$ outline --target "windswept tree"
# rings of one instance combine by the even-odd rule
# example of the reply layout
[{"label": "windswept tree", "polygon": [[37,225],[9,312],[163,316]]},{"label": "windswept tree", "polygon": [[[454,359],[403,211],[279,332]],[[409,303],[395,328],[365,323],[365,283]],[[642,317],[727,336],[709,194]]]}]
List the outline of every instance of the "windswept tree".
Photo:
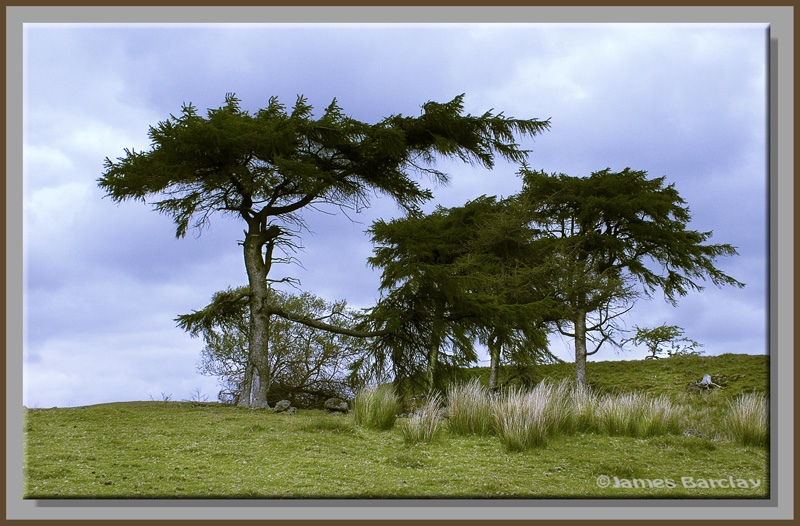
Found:
[{"label": "windswept tree", "polygon": [[390,196],[403,208],[413,210],[433,195],[414,180],[414,174],[426,174],[441,183],[448,182],[448,175],[432,167],[437,157],[450,157],[492,168],[496,155],[514,162],[523,161],[528,153],[515,142],[518,135],[535,135],[549,128],[549,121],[516,119],[488,112],[478,116],[464,114],[463,94],[446,103],[426,102],[419,117],[393,115],[371,125],[346,116],[334,100],[317,119],[306,99],[300,96],[290,112],[273,96],[267,107],[252,114],[242,109],[238,98],[228,93],[224,105],[201,116],[193,105],[184,105],[179,116],[172,116],[149,129],[150,151],[125,150],[125,156],[113,161],[105,159],[105,172],[97,183],[116,202],[132,200],[153,202],[154,209],[174,219],[177,237],[183,237],[190,227],[202,228],[214,213],[230,214],[244,223],[243,254],[248,278],[250,319],[248,354],[254,369],[251,383],[246,386],[239,405],[265,407],[270,377],[269,342],[271,311],[269,304],[270,272],[278,251],[291,249],[293,237],[304,227],[300,212],[306,207],[325,203],[345,208],[363,208],[374,193]]},{"label": "windswept tree", "polygon": [[[613,340],[613,321],[628,309],[633,299],[640,294],[650,297],[655,291],[662,291],[665,299],[675,306],[678,298],[690,292],[704,290],[701,281],[710,280],[715,286],[732,285],[740,288],[745,285],[713,266],[718,257],[738,254],[730,244],[704,244],[713,233],[687,229],[690,218],[689,208],[672,184],[665,185],[665,177],[648,179],[646,172],[627,168],[618,173],[607,169],[593,173],[587,178],[533,171],[524,166],[520,171],[524,185],[517,199],[552,260],[545,264],[552,270],[551,291],[559,303],[558,317],[565,322],[558,328],[574,340],[576,368],[574,377],[578,383],[585,383],[586,356],[596,351],[602,343]],[[595,350],[587,351],[587,335],[595,331]]]},{"label": "windswept tree", "polygon": [[425,368],[426,388],[442,388],[436,381],[449,371],[447,365],[464,366],[477,361],[474,344],[478,341],[488,346],[491,359],[490,387],[496,387],[501,348],[518,362],[543,358],[547,353],[544,320],[549,309],[548,301],[529,287],[541,270],[532,264],[530,234],[523,223],[503,215],[504,204],[491,197],[483,196],[460,207],[447,208],[439,207],[432,213],[373,223],[369,231],[376,246],[369,264],[382,270],[381,288],[384,296],[369,316],[378,329],[394,324],[389,336],[373,341],[373,349],[380,358],[391,358],[395,377],[413,377]]},{"label": "windswept tree", "polygon": [[664,324],[653,328],[643,328],[635,326],[635,334],[630,338],[625,339],[622,343],[632,343],[635,345],[644,345],[651,354],[645,359],[658,359],[660,354],[664,354],[668,357],[686,355],[699,355],[703,352],[700,348],[702,344],[684,336],[684,330],[678,326]]}]

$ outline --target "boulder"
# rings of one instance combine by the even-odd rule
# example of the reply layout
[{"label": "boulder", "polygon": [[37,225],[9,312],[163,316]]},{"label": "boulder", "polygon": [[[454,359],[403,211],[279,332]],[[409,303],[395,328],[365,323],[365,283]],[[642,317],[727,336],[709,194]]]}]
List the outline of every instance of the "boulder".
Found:
[{"label": "boulder", "polygon": [[324,406],[325,410],[330,413],[348,413],[348,406],[347,402],[338,398],[330,398],[325,401]]},{"label": "boulder", "polygon": [[291,407],[291,402],[287,400],[283,400],[276,403],[274,409],[275,413],[284,413],[288,411]]}]

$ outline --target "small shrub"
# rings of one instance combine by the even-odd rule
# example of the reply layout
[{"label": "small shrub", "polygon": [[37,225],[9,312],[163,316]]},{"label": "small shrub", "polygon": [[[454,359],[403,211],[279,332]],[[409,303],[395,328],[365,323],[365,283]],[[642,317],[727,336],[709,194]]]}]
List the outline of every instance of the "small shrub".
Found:
[{"label": "small shrub", "polygon": [[448,390],[447,397],[448,402],[447,406],[448,424],[451,431],[456,434],[465,435],[471,434],[486,435],[492,431],[492,414],[489,394],[486,388],[482,386],[478,380],[473,378],[470,382],[452,387]]},{"label": "small shrub", "polygon": [[768,407],[766,395],[759,393],[751,393],[739,397],[729,402],[726,415],[723,419],[723,425],[726,435],[732,440],[742,443],[743,445],[768,446]]},{"label": "small shrub", "polygon": [[377,387],[369,387],[361,390],[355,397],[353,413],[355,422],[360,425],[379,430],[388,430],[394,425],[400,404],[392,386],[388,384],[384,384]]},{"label": "small shrub", "polygon": [[434,440],[440,428],[440,408],[442,400],[440,394],[431,394],[423,403],[416,413],[401,422],[400,429],[406,442],[413,444],[424,442],[428,443]]}]

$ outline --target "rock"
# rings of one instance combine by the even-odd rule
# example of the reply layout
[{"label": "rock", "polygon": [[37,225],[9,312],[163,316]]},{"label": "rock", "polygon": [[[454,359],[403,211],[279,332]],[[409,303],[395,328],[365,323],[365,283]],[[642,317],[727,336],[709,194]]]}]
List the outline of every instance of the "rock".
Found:
[{"label": "rock", "polygon": [[348,413],[348,406],[347,402],[338,398],[331,398],[325,401],[324,406],[325,410],[330,413]]},{"label": "rock", "polygon": [[288,411],[291,407],[291,403],[287,400],[283,400],[276,403],[274,409],[275,413],[283,413]]},{"label": "rock", "polygon": [[296,413],[297,409],[296,407],[290,407],[289,409],[284,412],[284,414],[291,415]]}]

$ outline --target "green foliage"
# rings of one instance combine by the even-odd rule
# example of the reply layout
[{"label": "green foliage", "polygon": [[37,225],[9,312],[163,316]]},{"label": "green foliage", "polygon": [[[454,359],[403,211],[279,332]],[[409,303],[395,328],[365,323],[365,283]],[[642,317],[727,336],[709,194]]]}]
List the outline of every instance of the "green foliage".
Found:
[{"label": "green foliage", "polygon": [[[348,367],[360,354],[355,338],[309,327],[276,317],[270,323],[270,369],[272,373],[270,396],[272,402],[287,399],[299,406],[319,406],[326,398],[335,397],[350,398],[354,387],[347,375]],[[194,337],[202,336],[206,343],[198,369],[202,374],[219,377],[223,388],[222,397],[228,400],[238,398],[242,390],[250,358],[248,350],[250,313],[248,301],[249,287],[240,287],[216,293],[207,307],[177,318],[178,325]],[[298,316],[310,318],[325,318],[341,327],[353,325],[352,313],[347,310],[345,302],[329,302],[305,292],[298,296],[270,289],[269,303]]]},{"label": "green foliage", "polygon": [[[585,261],[593,273],[621,278],[626,273],[644,285],[646,294],[661,290],[668,301],[674,302],[677,296],[683,296],[690,290],[703,290],[697,279],[706,279],[717,285],[731,285],[742,287],[741,283],[714,267],[716,257],[738,254],[730,244],[703,244],[713,233],[686,229],[691,217],[689,211],[673,184],[665,185],[665,176],[648,180],[646,172],[627,168],[620,172],[612,172],[608,169],[593,173],[588,177],[572,177],[565,175],[531,171],[524,167],[520,172],[524,186],[519,198],[535,225],[549,237],[565,241],[576,261]],[[665,273],[657,273],[644,264],[649,260],[662,267]]]},{"label": "green foliage", "polygon": [[[428,383],[423,387],[443,390],[442,380],[451,377],[452,366],[464,366],[477,360],[472,344],[476,340],[504,349],[507,357],[517,363],[534,362],[553,358],[546,350],[546,334],[542,321],[550,306],[547,298],[537,294],[532,286],[541,270],[530,264],[530,236],[518,219],[504,211],[506,205],[491,197],[483,196],[460,207],[440,208],[425,216],[413,215],[388,222],[375,221],[369,231],[376,246],[369,264],[382,269],[381,288],[385,295],[369,315],[375,327],[390,328],[391,335],[374,342],[373,355],[377,361],[389,361],[396,378],[413,378],[421,369],[428,368]],[[498,236],[498,228],[509,234],[504,237]]]},{"label": "green foliage", "polygon": [[535,135],[549,128],[549,121],[512,119],[488,112],[478,117],[463,113],[463,94],[446,104],[426,102],[420,117],[390,116],[373,125],[347,117],[334,99],[317,120],[307,99],[299,95],[291,112],[273,96],[267,107],[252,114],[241,108],[241,101],[233,94],[226,94],[225,104],[201,117],[193,105],[183,105],[181,113],[150,127],[151,151],[125,150],[126,155],[115,160],[105,159],[105,174],[97,181],[114,201],[162,196],[161,200],[152,201],[156,210],[172,217],[177,226],[177,236],[184,236],[189,226],[201,227],[214,211],[237,214],[247,219],[290,214],[318,199],[346,206],[362,206],[373,191],[393,197],[401,206],[412,208],[432,196],[409,177],[408,169],[419,169],[446,183],[448,176],[418,163],[431,164],[437,155],[478,162],[491,169],[495,154],[518,163],[527,155],[514,141],[514,135]]},{"label": "green foliage", "polygon": [[391,429],[394,425],[397,414],[400,409],[400,402],[391,384],[383,384],[376,387],[365,387],[357,393],[353,402],[354,406],[353,411],[355,422],[359,425],[372,429],[381,430]]},{"label": "green foliage", "polygon": [[372,125],[347,117],[334,99],[319,118],[314,118],[312,106],[300,95],[290,111],[273,96],[266,107],[252,114],[242,108],[240,99],[229,92],[222,107],[208,110],[203,118],[191,104],[183,106],[181,113],[150,127],[151,150],[144,152],[125,149],[126,155],[113,161],[106,157],[103,175],[97,183],[115,203],[130,200],[151,202],[155,210],[171,217],[176,226],[176,237],[184,237],[190,227],[201,229],[214,213],[231,214],[247,224],[243,246],[251,296],[251,330],[248,353],[252,359],[243,387],[247,404],[264,405],[270,380],[268,336],[271,311],[261,305],[268,295],[269,273],[274,262],[290,260],[298,246],[294,239],[305,227],[302,210],[309,205],[326,204],[358,210],[368,205],[371,195],[387,195],[410,213],[418,212],[419,205],[432,197],[431,191],[420,186],[411,176],[421,171],[441,183],[447,183],[448,175],[430,167],[437,157],[450,157],[492,168],[496,155],[518,163],[528,154],[515,141],[516,135],[535,135],[549,128],[549,121],[515,119],[487,112],[480,116],[464,115],[463,94],[446,103],[426,102],[419,117],[390,116]]},{"label": "green foliage", "polygon": [[666,354],[668,357],[680,355],[697,355],[702,354],[702,350],[698,348],[703,346],[696,341],[683,337],[684,331],[680,327],[663,325],[650,329],[635,326],[636,334],[631,338],[624,340],[623,343],[630,342],[636,345],[644,344],[651,354],[648,358],[658,359],[660,354]]}]

